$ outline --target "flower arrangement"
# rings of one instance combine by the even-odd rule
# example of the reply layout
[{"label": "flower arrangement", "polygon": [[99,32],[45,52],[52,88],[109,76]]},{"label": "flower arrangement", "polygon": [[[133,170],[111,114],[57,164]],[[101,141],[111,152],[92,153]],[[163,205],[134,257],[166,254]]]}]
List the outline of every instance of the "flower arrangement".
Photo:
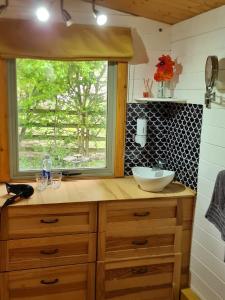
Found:
[{"label": "flower arrangement", "polygon": [[154,75],[155,82],[156,81],[158,82],[165,81],[171,80],[174,74],[174,68],[175,62],[171,59],[170,55],[161,55],[163,56],[159,57],[159,63],[156,65],[157,69]]}]

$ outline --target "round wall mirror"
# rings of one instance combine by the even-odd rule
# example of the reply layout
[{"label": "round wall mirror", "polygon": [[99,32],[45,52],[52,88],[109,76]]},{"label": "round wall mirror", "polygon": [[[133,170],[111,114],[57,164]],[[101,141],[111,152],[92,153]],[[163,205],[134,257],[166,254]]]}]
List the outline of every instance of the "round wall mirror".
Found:
[{"label": "round wall mirror", "polygon": [[207,90],[210,89],[212,90],[218,77],[218,73],[219,65],[217,56],[208,56],[206,61],[205,68],[205,81]]}]

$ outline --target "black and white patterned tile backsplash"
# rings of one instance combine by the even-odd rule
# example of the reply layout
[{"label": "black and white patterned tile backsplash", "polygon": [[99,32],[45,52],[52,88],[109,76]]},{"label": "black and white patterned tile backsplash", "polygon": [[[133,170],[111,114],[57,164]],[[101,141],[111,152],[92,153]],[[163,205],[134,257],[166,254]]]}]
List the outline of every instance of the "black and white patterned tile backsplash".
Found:
[{"label": "black and white patterned tile backsplash", "polygon": [[[160,103],[153,103],[143,104],[129,103],[127,109],[126,145],[125,160],[125,175],[132,175],[131,168],[134,166],[146,166],[151,167],[160,160],[165,162],[165,168],[176,171],[176,179],[186,185],[194,189],[197,189],[197,183],[200,143],[202,120],[203,106],[195,104]],[[144,148],[143,148],[133,140],[136,133],[136,123],[137,118],[147,118],[147,142]]]}]

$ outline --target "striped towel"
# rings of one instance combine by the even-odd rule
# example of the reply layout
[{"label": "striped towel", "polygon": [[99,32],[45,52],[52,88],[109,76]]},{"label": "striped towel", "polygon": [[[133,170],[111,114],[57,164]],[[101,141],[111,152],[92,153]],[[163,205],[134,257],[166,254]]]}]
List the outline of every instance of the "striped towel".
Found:
[{"label": "striped towel", "polygon": [[210,205],[207,212],[205,216],[211,223],[215,225],[217,229],[221,232],[221,236],[224,241],[225,241],[225,170],[219,172],[217,176],[213,193]]}]

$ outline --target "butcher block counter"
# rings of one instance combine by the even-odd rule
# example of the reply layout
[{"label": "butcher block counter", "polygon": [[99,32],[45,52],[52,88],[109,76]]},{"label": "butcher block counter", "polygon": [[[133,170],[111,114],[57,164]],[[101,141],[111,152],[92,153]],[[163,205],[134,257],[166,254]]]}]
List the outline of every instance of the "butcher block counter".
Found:
[{"label": "butcher block counter", "polygon": [[[147,199],[153,199],[173,197],[173,198],[188,197],[195,197],[195,192],[179,183],[172,183],[169,185],[161,192],[156,193],[146,192],[140,189],[132,177],[126,177],[124,178],[108,179],[86,180],[68,181],[62,182],[61,187],[55,190],[49,187],[45,190],[40,192],[36,191],[36,183],[28,183],[34,187],[35,191],[31,198],[19,202],[14,205],[35,205],[42,204],[65,203],[97,202],[103,201],[118,200]],[[5,184],[0,184],[0,205],[1,207],[8,196],[6,192]]]},{"label": "butcher block counter", "polygon": [[[193,216],[195,201],[195,192],[179,183],[172,183],[161,192],[157,193],[146,192],[139,189],[132,176],[116,179],[80,180],[62,183],[60,188],[55,190],[50,187],[40,192],[36,190],[36,183],[31,183],[35,190],[31,198],[23,200],[1,210],[0,251],[0,300],[57,300],[61,299],[74,300],[102,300],[106,299],[119,300],[166,300],[179,299],[180,289],[189,286],[189,265]],[[4,184],[0,184],[0,207],[8,197]]]}]

